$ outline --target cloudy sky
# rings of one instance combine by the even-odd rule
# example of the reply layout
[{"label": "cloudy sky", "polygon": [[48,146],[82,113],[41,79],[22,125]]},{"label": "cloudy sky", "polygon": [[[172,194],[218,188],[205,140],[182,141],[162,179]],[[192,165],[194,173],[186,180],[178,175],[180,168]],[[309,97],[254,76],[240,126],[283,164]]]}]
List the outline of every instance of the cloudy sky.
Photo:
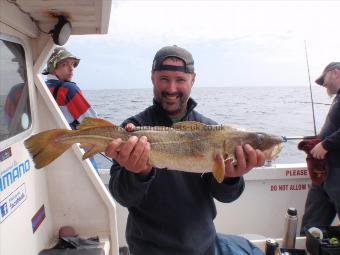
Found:
[{"label": "cloudy sky", "polygon": [[175,44],[190,50],[194,57],[197,76],[196,85],[201,87],[256,86],[309,86],[304,42],[306,41],[312,83],[330,61],[340,61],[340,25],[339,21],[340,1],[200,1],[113,1],[108,35],[73,36],[65,46],[82,59],[73,79],[84,89],[141,88],[151,87],[150,70],[153,57],[157,50],[163,46]]}]

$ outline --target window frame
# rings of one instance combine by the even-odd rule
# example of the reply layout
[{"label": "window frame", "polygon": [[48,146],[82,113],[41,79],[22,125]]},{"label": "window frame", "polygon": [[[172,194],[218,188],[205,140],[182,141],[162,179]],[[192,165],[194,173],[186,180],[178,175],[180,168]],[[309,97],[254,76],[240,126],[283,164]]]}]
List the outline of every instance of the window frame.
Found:
[{"label": "window frame", "polygon": [[28,48],[22,39],[16,36],[11,35],[6,33],[0,32],[0,40],[4,40],[10,42],[18,44],[23,48],[24,52],[25,61],[26,75],[26,80],[28,87],[28,95],[30,110],[30,123],[28,128],[12,136],[7,138],[2,141],[0,141],[0,151],[18,142],[22,141],[30,135],[32,131],[33,127],[34,119],[32,89],[32,74],[29,72],[32,72],[33,68],[29,66],[29,62],[31,58],[29,53],[27,49],[29,49]]}]

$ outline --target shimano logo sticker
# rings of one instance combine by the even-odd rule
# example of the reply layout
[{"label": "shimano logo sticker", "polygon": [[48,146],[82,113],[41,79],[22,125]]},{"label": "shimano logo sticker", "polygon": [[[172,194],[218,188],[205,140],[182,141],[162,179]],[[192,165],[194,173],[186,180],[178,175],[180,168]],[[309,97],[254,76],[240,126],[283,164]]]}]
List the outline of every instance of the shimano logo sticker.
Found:
[{"label": "shimano logo sticker", "polygon": [[2,192],[7,188],[17,181],[30,170],[30,163],[28,159],[18,164],[17,161],[13,162],[12,166],[6,169],[0,173],[0,192]]}]

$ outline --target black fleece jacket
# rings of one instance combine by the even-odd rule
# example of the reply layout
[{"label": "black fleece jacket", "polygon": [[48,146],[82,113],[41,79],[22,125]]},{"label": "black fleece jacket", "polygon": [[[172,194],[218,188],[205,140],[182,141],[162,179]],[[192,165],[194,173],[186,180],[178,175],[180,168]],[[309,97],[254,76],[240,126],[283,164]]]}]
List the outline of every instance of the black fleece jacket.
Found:
[{"label": "black fleece jacket", "polygon": [[[126,236],[129,247],[133,255],[185,255],[210,255],[214,255],[216,233],[213,221],[216,215],[216,209],[213,198],[223,202],[232,202],[240,196],[244,189],[244,181],[242,177],[229,179],[220,184],[216,182],[211,173],[204,174],[175,171],[169,171],[165,169],[153,169],[150,175],[145,181],[137,174],[132,173],[115,163],[111,168],[111,176],[109,186],[110,191],[115,199],[122,205],[128,208],[129,212],[126,230]],[[172,122],[161,107],[154,100],[154,104],[140,113],[124,121],[123,126],[130,122],[138,126],[144,125],[151,126],[171,126]],[[216,123],[193,110],[196,105],[195,100],[189,99],[187,113],[183,120],[199,121],[206,124],[215,125]]]},{"label": "black fleece jacket", "polygon": [[324,147],[328,152],[326,155],[327,160],[330,168],[340,168],[340,89],[333,101],[332,106],[331,106],[324,124],[322,128],[320,134],[320,138],[324,140],[322,143]]}]

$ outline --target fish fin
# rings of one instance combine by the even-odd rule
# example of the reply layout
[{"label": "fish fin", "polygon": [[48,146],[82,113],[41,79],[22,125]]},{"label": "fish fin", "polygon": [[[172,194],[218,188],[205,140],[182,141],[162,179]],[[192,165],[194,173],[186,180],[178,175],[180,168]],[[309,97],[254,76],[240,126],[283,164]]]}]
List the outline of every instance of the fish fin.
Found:
[{"label": "fish fin", "polygon": [[97,153],[97,152],[90,150],[86,152],[85,152],[82,157],[83,161],[84,160],[93,156]]},{"label": "fish fin", "polygon": [[91,146],[90,144],[84,143],[80,143],[79,147],[82,149],[84,149]]},{"label": "fish fin", "polygon": [[225,173],[225,164],[223,158],[221,154],[216,154],[213,160],[214,160],[212,172],[213,176],[214,176],[218,183],[222,183],[224,179]]},{"label": "fish fin", "polygon": [[30,138],[26,139],[24,143],[26,148],[29,152],[32,157],[33,161],[35,165],[35,168],[39,169],[47,165],[57,158],[67,150],[72,144],[65,144],[58,141],[59,137],[76,131],[69,130],[65,129],[54,129],[39,133],[30,137]]},{"label": "fish fin", "polygon": [[97,147],[93,146],[95,147],[93,147],[89,150],[84,153],[82,157],[83,160],[91,157],[98,153],[104,151],[101,148]]},{"label": "fish fin", "polygon": [[228,143],[228,140],[224,140],[223,145],[223,157],[224,161],[229,160],[229,159],[234,160],[235,158],[234,153],[230,153],[230,148],[234,146],[233,145]]},{"label": "fish fin", "polygon": [[79,147],[85,150],[85,152],[82,157],[83,160],[91,157],[98,153],[105,151],[106,147],[107,146],[102,146],[98,144],[81,143]]},{"label": "fish fin", "polygon": [[115,127],[117,126],[108,121],[103,119],[98,118],[86,117],[80,124],[77,128],[77,129],[82,130],[89,128],[96,127],[102,127],[111,126]]},{"label": "fish fin", "polygon": [[190,131],[206,129],[207,125],[204,124],[199,122],[193,121],[181,121],[183,122],[178,122],[172,125],[172,128],[186,131]]}]

